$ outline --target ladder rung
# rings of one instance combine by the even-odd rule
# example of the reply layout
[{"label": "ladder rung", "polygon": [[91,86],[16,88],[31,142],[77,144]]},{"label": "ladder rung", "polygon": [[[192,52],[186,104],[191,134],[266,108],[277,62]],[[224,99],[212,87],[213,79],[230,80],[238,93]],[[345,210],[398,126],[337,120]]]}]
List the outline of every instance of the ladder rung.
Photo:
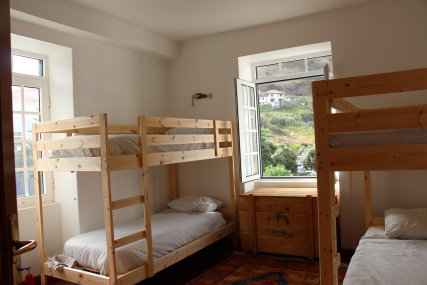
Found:
[{"label": "ladder rung", "polygon": [[112,201],[112,209],[114,210],[126,207],[131,206],[145,202],[144,195],[138,195],[140,196],[129,197],[131,198],[126,198],[114,201]]},{"label": "ladder rung", "polygon": [[130,243],[134,242],[138,240],[146,238],[146,231],[141,231],[130,235],[119,238],[115,240],[114,241],[114,248],[118,248]]}]

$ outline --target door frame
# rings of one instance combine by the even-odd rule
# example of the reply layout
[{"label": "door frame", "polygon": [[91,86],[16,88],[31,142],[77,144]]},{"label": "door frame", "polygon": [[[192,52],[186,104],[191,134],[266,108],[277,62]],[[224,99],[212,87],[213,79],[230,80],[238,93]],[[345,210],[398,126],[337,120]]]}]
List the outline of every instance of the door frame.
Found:
[{"label": "door frame", "polygon": [[12,238],[12,232],[10,224],[10,220],[13,215],[17,215],[15,176],[14,161],[13,134],[13,125],[11,87],[12,82],[11,77],[11,65],[10,12],[10,5],[9,1],[0,1],[0,123],[0,174],[0,237],[0,249],[2,253],[0,259],[0,284],[13,284],[13,261]]}]

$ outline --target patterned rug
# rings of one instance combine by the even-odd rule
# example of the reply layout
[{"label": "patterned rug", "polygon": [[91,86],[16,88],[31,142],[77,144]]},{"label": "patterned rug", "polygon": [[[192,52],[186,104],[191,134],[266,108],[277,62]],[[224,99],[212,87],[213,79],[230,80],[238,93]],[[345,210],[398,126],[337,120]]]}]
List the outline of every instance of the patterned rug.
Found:
[{"label": "patterned rug", "polygon": [[[234,253],[234,254],[205,272],[190,281],[185,285],[284,285],[293,284],[297,285],[302,284],[320,284],[319,273],[319,267],[318,262],[311,262],[305,259],[300,258],[282,257],[263,255],[252,255],[248,254]],[[346,272],[346,266],[341,266],[339,270],[339,284],[341,284]]]}]

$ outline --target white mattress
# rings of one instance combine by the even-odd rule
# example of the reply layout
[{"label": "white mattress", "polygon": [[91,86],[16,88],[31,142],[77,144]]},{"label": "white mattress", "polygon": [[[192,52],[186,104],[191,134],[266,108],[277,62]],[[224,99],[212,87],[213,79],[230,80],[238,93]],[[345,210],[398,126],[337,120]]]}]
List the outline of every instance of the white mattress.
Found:
[{"label": "white mattress", "polygon": [[[226,223],[221,213],[217,212],[200,213],[196,212],[179,212],[169,209],[152,216],[153,256],[157,258],[162,256],[220,228]],[[104,229],[100,229],[73,237],[66,241],[63,254],[75,258],[81,267],[88,268],[101,274],[108,275],[108,268],[105,235]],[[145,264],[146,260],[146,244],[145,240],[140,240],[119,248],[116,250],[117,268],[118,273],[124,273]],[[143,229],[143,219],[141,218],[121,224],[115,226],[115,238],[117,238],[134,233]]]},{"label": "white mattress", "polygon": [[[138,135],[109,135],[109,155],[123,155],[140,154],[140,148],[138,142]],[[195,144],[182,144],[170,145],[148,146],[148,152],[150,153],[167,152],[182,151],[206,149],[212,149],[215,147],[213,143],[199,143]],[[61,150],[53,150],[48,152],[48,157],[54,158],[85,157],[100,157],[100,148],[77,148],[79,149]]]},{"label": "white mattress", "polygon": [[414,240],[396,239],[386,238],[383,227],[370,227],[360,241],[355,253],[352,258],[344,280],[344,285],[403,285],[414,285],[427,284],[427,240]]}]

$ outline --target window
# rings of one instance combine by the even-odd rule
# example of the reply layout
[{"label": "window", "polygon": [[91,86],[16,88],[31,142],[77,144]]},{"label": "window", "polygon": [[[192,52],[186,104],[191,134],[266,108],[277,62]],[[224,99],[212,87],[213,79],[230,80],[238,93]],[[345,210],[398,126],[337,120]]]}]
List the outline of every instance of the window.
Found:
[{"label": "window", "polygon": [[[271,177],[287,177],[316,176],[316,171],[314,141],[314,120],[312,104],[311,81],[324,80],[324,65],[332,66],[332,58],[330,52],[321,52],[285,59],[280,59],[252,64],[252,70],[255,91],[254,98],[258,112],[256,131],[258,136],[259,150],[251,149],[251,153],[256,153],[260,155],[259,160],[260,174],[256,177],[252,176],[253,180],[260,177],[266,178]],[[241,145],[247,143],[240,126],[245,119],[240,115],[241,96],[237,95],[239,116],[238,120],[240,140]],[[246,164],[242,160],[241,165],[243,173],[251,173],[244,170]],[[237,86],[237,94],[240,92]],[[244,84],[249,85],[249,81]],[[239,82],[235,82],[239,86]]]},{"label": "window", "polygon": [[[32,124],[48,119],[49,115],[49,106],[48,85],[46,69],[46,58],[40,55],[31,54],[27,52],[13,50],[12,59],[12,93],[13,115],[14,146],[15,158],[16,188],[19,207],[34,204],[34,186],[32,146]],[[42,180],[44,194],[43,199],[51,200],[51,192],[49,188],[51,184],[51,178],[47,175],[43,175]]]}]

